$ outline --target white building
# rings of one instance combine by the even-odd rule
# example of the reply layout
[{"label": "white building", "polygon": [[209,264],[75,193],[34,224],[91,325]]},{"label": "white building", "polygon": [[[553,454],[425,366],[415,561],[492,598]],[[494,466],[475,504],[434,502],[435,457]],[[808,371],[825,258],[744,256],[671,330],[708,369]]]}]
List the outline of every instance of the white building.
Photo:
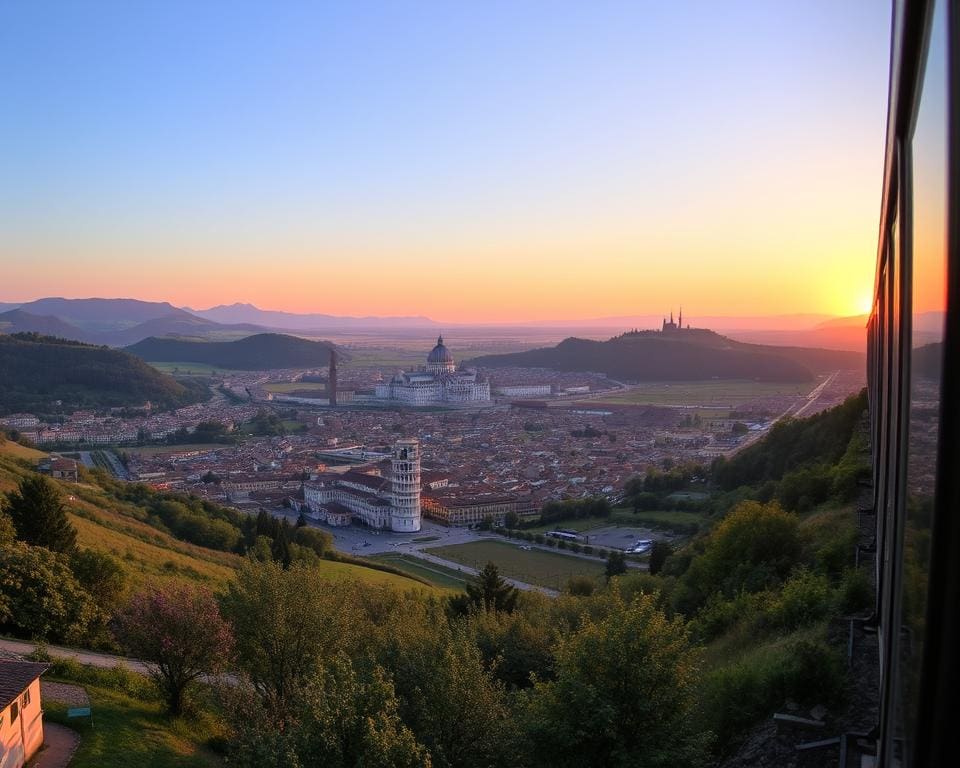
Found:
[{"label": "white building", "polygon": [[527,398],[548,397],[552,394],[551,384],[524,384],[522,385],[509,385],[501,386],[496,388],[496,393],[502,396],[507,397],[521,399]]},{"label": "white building", "polygon": [[376,399],[400,402],[407,405],[425,405],[449,403],[486,402],[490,400],[490,383],[482,380],[474,370],[458,370],[451,354],[439,336],[436,347],[428,355],[426,367],[418,371],[410,372],[399,371],[390,381],[376,385]]},{"label": "white building", "polygon": [[403,438],[395,443],[390,460],[389,477],[352,470],[339,475],[327,474],[304,484],[304,504],[310,516],[333,525],[347,525],[355,518],[371,527],[401,532],[418,532],[421,527],[421,503],[420,446],[417,438]]}]

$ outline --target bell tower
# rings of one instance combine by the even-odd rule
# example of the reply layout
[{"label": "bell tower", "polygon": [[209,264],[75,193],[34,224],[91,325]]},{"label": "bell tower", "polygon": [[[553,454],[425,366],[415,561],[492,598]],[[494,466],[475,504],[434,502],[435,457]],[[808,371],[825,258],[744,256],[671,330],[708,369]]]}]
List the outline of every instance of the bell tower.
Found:
[{"label": "bell tower", "polygon": [[392,499],[391,518],[391,530],[398,532],[418,532],[421,528],[421,509],[420,494],[421,490],[420,447],[419,440],[415,438],[401,438],[394,444],[391,462],[391,495]]}]

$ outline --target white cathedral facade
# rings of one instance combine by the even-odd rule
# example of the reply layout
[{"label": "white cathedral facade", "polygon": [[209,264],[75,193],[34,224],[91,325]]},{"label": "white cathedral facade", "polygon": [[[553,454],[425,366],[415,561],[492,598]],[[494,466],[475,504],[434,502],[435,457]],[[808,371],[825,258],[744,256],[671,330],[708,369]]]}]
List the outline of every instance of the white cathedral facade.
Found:
[{"label": "white cathedral facade", "polygon": [[400,371],[389,381],[376,385],[376,399],[395,401],[407,405],[426,405],[452,403],[489,402],[490,398],[490,385],[488,381],[482,380],[475,370],[457,370],[453,357],[440,336],[436,345],[428,355],[426,368],[411,372]]}]

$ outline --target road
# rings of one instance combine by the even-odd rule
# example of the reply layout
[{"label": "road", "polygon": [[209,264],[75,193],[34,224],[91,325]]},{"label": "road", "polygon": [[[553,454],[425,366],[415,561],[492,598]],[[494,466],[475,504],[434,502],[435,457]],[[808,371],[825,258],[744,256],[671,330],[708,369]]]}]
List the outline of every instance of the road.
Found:
[{"label": "road", "polygon": [[[141,661],[131,658],[85,650],[81,650],[59,646],[47,645],[46,649],[51,657],[62,659],[73,659],[84,665],[102,668],[113,668],[118,665],[122,665],[135,672],[146,675],[150,672],[148,665]],[[30,654],[37,648],[37,643],[29,641],[0,638],[0,650],[23,656]]]}]

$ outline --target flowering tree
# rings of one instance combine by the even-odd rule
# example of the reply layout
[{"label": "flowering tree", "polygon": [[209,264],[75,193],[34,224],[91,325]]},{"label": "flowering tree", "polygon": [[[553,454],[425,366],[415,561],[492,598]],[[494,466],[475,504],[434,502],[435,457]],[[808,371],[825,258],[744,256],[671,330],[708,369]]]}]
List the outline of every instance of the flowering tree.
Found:
[{"label": "flowering tree", "polygon": [[221,672],[228,661],[233,644],[229,627],[220,614],[216,601],[209,590],[185,585],[172,585],[146,590],[134,596],[124,611],[118,616],[117,632],[120,642],[134,655],[150,664],[152,677],[163,695],[170,713],[178,715],[182,711],[185,691],[201,676]]}]

